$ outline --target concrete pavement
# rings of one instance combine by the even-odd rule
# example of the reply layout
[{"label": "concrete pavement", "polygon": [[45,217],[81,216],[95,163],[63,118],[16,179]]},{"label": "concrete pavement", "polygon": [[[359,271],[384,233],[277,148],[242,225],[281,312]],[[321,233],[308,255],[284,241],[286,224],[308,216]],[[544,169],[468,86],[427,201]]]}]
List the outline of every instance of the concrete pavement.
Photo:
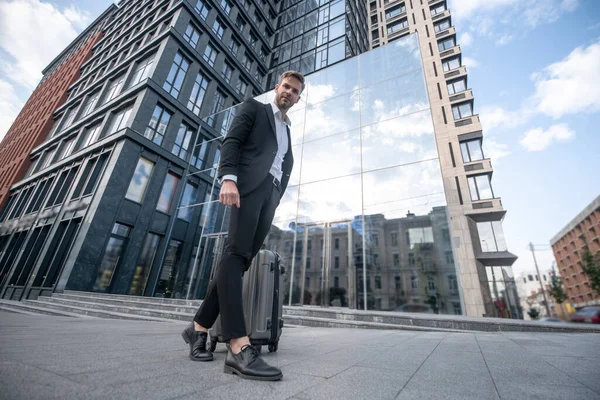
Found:
[{"label": "concrete pavement", "polygon": [[225,350],[224,345],[219,345],[212,363],[191,362],[187,357],[188,348],[180,337],[184,322],[156,322],[28,315],[0,312],[0,399],[235,399],[483,399],[600,399],[600,334],[569,333],[470,333],[395,331],[297,327],[285,327],[277,354],[264,352],[266,361],[283,368],[283,381],[269,383],[248,381],[222,372]]}]

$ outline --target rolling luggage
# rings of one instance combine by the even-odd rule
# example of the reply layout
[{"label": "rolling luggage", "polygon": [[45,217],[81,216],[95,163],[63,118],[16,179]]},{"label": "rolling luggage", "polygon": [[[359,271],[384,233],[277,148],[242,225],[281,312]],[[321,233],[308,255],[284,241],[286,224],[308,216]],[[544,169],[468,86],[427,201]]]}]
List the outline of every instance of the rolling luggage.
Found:
[{"label": "rolling luggage", "polygon": [[[243,277],[243,303],[246,329],[252,345],[260,352],[263,345],[268,345],[269,352],[276,352],[283,327],[282,313],[283,309],[283,279],[284,269],[281,265],[280,256],[275,252],[269,250],[261,249],[246,272]],[[216,349],[217,343],[222,342],[221,318],[219,317],[209,331],[211,352]],[[214,279],[215,268],[212,272],[212,279]]]}]

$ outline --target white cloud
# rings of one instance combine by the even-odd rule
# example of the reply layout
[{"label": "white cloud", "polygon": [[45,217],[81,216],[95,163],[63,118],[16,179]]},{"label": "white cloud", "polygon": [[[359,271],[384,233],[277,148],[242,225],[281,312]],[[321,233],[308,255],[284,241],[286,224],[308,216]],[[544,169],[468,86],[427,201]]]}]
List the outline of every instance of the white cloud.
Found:
[{"label": "white cloud", "polygon": [[462,60],[462,64],[468,67],[469,68],[475,68],[479,66],[479,62],[474,59],[470,57],[463,57]]},{"label": "white cloud", "polygon": [[14,84],[21,85],[31,90],[35,87],[41,78],[41,70],[69,44],[77,35],[76,28],[89,21],[89,15],[80,12],[72,7],[61,12],[51,4],[35,0],[14,0],[0,2],[0,47],[12,57],[11,61],[5,60],[0,67],[3,73],[12,80]]},{"label": "white cloud", "polygon": [[4,138],[5,134],[13,123],[23,104],[17,98],[14,88],[10,83],[0,79],[0,141]]},{"label": "white cloud", "polygon": [[514,36],[510,34],[505,34],[496,40],[496,44],[500,46],[502,46],[506,45],[511,42],[514,38]]},{"label": "white cloud", "polygon": [[86,28],[90,24],[91,20],[91,16],[88,11],[83,11],[74,5],[64,10],[64,14],[65,18],[78,28],[82,30]]},{"label": "white cloud", "polygon": [[511,152],[506,144],[500,143],[493,137],[485,136],[483,142],[483,149],[485,157],[493,160],[493,162],[497,164],[499,159],[509,156]]},{"label": "white cloud", "polygon": [[600,41],[587,47],[579,47],[574,50],[564,59],[545,68],[542,72],[531,75],[535,82],[536,90],[530,101],[535,109],[540,112],[556,119],[568,114],[574,114],[582,112],[594,112],[600,110]]},{"label": "white cloud", "polygon": [[459,37],[458,44],[462,46],[460,47],[466,47],[471,45],[473,41],[473,37],[472,36],[469,32],[465,32]]},{"label": "white cloud", "polygon": [[459,26],[465,25],[467,30],[482,36],[490,37],[497,45],[502,46],[540,25],[554,22],[564,14],[575,10],[579,4],[578,0],[453,0],[449,5],[453,15]]},{"label": "white cloud", "polygon": [[569,140],[575,137],[575,132],[570,129],[565,123],[552,126],[545,131],[541,128],[531,129],[526,132],[520,142],[523,147],[529,151],[541,151],[545,149],[553,143],[559,141],[564,141]]}]

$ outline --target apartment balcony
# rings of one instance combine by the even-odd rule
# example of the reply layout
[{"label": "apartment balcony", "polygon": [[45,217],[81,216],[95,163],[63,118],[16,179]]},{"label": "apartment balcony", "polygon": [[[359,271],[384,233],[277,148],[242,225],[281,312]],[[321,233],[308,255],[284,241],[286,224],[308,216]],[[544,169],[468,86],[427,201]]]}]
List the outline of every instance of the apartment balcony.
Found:
[{"label": "apartment balcony", "polygon": [[437,33],[436,34],[436,39],[442,39],[446,37],[451,36],[456,34],[456,28],[452,26],[450,28]]},{"label": "apartment balcony", "polygon": [[371,9],[369,15],[376,15],[377,13],[377,8],[376,8],[372,10]]},{"label": "apartment balcony", "polygon": [[455,78],[467,75],[467,71],[465,66],[461,66],[461,67],[455,69],[447,72],[444,74],[444,78],[448,79],[451,78]]},{"label": "apartment balcony", "polygon": [[461,54],[461,50],[460,45],[457,45],[453,47],[443,51],[440,51],[440,58],[444,59],[445,58],[450,56],[454,56],[460,54]]},{"label": "apartment balcony", "polygon": [[494,198],[490,199],[471,201],[471,209],[466,205],[467,209],[464,214],[470,216],[472,219],[481,221],[494,220],[501,218],[506,212],[503,208],[501,198]]},{"label": "apartment balcony", "polygon": [[[479,115],[473,115],[468,117],[457,120],[454,120],[454,124],[456,128],[461,127],[477,124],[481,125]],[[473,128],[469,129],[467,129],[466,132],[459,132],[459,134],[466,133],[473,130]]]},{"label": "apartment balcony", "polygon": [[493,173],[493,168],[490,159],[484,159],[482,160],[478,160],[469,162],[464,164],[464,169],[466,173],[470,175],[474,173],[478,174],[485,173]]},{"label": "apartment balcony", "polygon": [[445,10],[444,12],[431,16],[432,21],[436,21],[445,18],[450,17],[451,14],[449,10]]},{"label": "apartment balcony", "polygon": [[390,41],[406,35],[409,33],[410,28],[408,27],[407,27],[392,33],[388,33],[388,41]]},{"label": "apartment balcony", "polygon": [[459,101],[472,100],[474,99],[472,90],[470,89],[465,90],[465,91],[449,96],[449,100],[452,104]]},{"label": "apartment balcony", "polygon": [[405,12],[401,13],[390,18],[385,20],[386,24],[390,24],[395,22],[404,18],[406,18],[407,14],[406,10]]}]

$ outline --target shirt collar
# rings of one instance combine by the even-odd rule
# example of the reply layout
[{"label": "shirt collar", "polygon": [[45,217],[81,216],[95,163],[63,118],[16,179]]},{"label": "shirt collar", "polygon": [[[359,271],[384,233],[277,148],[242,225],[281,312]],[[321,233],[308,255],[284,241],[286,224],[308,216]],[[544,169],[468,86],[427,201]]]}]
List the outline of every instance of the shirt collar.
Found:
[{"label": "shirt collar", "polygon": [[[270,104],[272,108],[274,115],[279,115],[279,116],[281,120],[281,112],[273,100]],[[289,127],[291,127],[291,121],[287,115],[285,121],[282,121]]]}]

